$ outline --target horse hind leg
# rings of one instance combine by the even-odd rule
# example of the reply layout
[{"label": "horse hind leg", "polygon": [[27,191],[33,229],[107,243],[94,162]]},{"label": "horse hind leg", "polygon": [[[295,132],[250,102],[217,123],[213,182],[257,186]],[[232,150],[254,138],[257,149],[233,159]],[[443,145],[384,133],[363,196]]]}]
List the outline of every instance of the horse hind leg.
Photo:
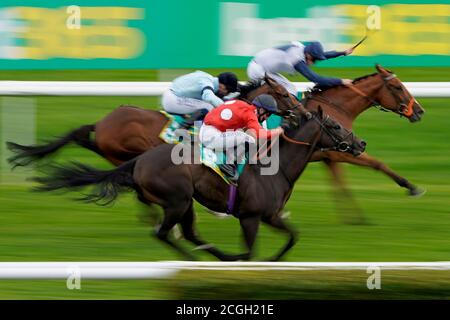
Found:
[{"label": "horse hind leg", "polygon": [[197,246],[194,250],[204,250],[208,252],[216,257],[222,261],[234,261],[238,260],[243,256],[239,255],[229,255],[225,254],[216,248],[211,244],[204,241],[199,238],[194,228],[195,217],[192,202],[190,206],[183,216],[181,222],[182,231],[185,239],[193,243]]}]

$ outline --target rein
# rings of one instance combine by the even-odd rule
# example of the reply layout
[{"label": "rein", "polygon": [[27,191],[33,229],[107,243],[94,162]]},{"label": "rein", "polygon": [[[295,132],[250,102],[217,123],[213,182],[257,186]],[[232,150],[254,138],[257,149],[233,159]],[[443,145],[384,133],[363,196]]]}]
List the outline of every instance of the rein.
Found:
[{"label": "rein", "polygon": [[367,95],[362,91],[353,85],[346,85],[346,87],[350,89],[359,95],[365,98],[371,102],[371,106],[374,106],[380,104],[373,99]]},{"label": "rein", "polygon": [[[318,123],[321,128],[320,132],[323,131],[331,138],[336,145],[330,148],[322,148],[318,149],[322,152],[327,151],[332,151],[347,152],[350,147],[345,141],[348,137],[353,135],[353,132],[349,132],[347,136],[341,141],[326,128],[324,124],[328,121],[330,115],[326,115],[325,119],[322,121],[317,120],[316,116],[311,119],[313,119]],[[306,142],[302,141],[298,141],[289,137],[283,132],[281,135],[283,139],[285,139],[287,142],[292,143],[298,145],[311,145],[311,143]],[[269,150],[272,145],[272,143],[269,148]]]},{"label": "rein", "polygon": [[290,143],[296,144],[299,145],[311,145],[310,143],[301,141],[297,141],[291,138],[290,138],[283,132],[281,135],[283,139],[284,139]]},{"label": "rein", "polygon": [[[386,87],[395,99],[398,106],[397,113],[404,116],[409,117],[413,114],[413,105],[415,100],[411,95],[408,104],[403,103],[388,84],[389,81],[397,77],[395,73],[383,78],[383,86],[387,86]],[[345,86],[360,96],[364,98],[370,102],[370,106],[376,107],[382,111],[388,112],[392,111],[383,107],[374,99],[352,84]],[[306,99],[314,100],[325,103],[332,106],[348,115],[350,115],[348,111],[344,108],[327,98],[323,97],[319,97],[312,95],[310,92]]]},{"label": "rein", "polygon": [[[391,75],[382,78],[384,83],[383,84],[389,91],[396,101],[398,106],[397,112],[402,115],[409,117],[413,114],[413,105],[415,100],[411,95],[409,101],[407,105],[403,103],[388,84],[389,81],[397,77],[393,72]],[[353,85],[347,85],[347,87],[361,96],[365,98],[371,102],[371,106],[376,106],[380,104]],[[387,109],[380,106],[380,110],[385,111],[391,111]]]}]

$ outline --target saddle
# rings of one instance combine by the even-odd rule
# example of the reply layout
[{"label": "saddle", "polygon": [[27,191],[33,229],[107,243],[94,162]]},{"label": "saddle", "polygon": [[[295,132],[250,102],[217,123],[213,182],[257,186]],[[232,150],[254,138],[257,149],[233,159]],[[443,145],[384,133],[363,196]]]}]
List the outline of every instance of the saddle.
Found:
[{"label": "saddle", "polygon": [[[223,179],[227,184],[236,186],[239,178],[243,171],[245,166],[248,162],[248,155],[245,156],[244,160],[239,163],[232,165],[230,165],[225,152],[221,151],[215,151],[207,148],[200,144],[200,162],[211,169]],[[193,126],[195,121],[198,119],[199,114],[191,114],[185,115],[169,113],[165,111],[161,111],[169,120],[160,133],[159,136],[163,141],[169,144],[174,144],[183,143],[183,135],[181,135],[179,130],[182,129],[188,130],[188,132],[191,136],[191,141],[195,141],[195,135],[198,135],[199,126]],[[266,122],[262,124],[265,128],[270,129],[280,126],[282,119],[280,116],[272,115]],[[233,167],[235,165],[235,173],[233,169]]]}]

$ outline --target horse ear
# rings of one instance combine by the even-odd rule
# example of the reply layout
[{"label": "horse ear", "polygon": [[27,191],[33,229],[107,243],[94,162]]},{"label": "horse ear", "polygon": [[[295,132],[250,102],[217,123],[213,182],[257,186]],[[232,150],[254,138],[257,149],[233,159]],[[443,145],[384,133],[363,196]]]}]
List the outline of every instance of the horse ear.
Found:
[{"label": "horse ear", "polygon": [[383,74],[385,74],[390,73],[388,71],[379,64],[376,64],[375,67],[378,72],[378,73]]},{"label": "horse ear", "polygon": [[318,105],[318,111],[319,119],[322,119],[323,117],[323,110],[321,106],[322,105]]},{"label": "horse ear", "polygon": [[265,73],[264,78],[265,82],[270,86],[272,86],[272,82],[273,80],[269,77],[267,73]]}]

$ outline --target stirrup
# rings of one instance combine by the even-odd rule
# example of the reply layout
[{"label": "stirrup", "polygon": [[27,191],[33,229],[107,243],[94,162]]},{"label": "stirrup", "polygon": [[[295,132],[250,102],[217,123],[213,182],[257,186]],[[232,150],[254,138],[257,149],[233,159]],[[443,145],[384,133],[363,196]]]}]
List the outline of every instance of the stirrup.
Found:
[{"label": "stirrup", "polygon": [[229,180],[235,184],[237,183],[238,179],[239,178],[237,169],[235,164],[220,164],[219,167],[223,173],[227,176]]}]

